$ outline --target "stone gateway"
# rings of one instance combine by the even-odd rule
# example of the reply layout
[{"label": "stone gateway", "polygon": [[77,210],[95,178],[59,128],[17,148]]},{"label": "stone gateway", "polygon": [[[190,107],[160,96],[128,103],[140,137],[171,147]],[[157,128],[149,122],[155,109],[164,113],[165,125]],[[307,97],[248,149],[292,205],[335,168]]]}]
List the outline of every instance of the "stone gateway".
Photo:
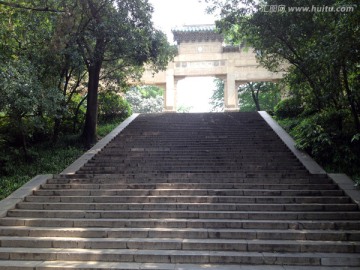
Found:
[{"label": "stone gateway", "polygon": [[177,43],[178,47],[178,54],[168,66],[166,71],[155,73],[150,69],[146,70],[141,80],[143,85],[155,85],[165,89],[164,108],[165,111],[176,111],[177,104],[176,91],[178,81],[190,76],[211,76],[222,79],[225,83],[224,96],[225,111],[239,111],[237,90],[240,85],[248,82],[265,81],[277,81],[283,77],[285,71],[276,72],[270,72],[259,64],[256,59],[256,53],[253,49],[240,46],[229,46],[224,44],[224,39],[222,35],[216,32],[215,25],[188,25],[173,29],[174,39]]}]

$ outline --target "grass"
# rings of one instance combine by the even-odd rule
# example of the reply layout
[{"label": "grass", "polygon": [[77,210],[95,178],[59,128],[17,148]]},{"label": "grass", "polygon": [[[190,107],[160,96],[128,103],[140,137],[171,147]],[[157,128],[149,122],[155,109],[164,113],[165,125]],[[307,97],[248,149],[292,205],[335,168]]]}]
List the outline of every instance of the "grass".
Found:
[{"label": "grass", "polygon": [[97,132],[99,137],[102,138],[106,136],[108,134],[119,125],[119,122],[117,121],[112,121],[114,122],[106,123],[102,124],[98,126]]},{"label": "grass", "polygon": [[[31,158],[30,160],[26,160],[21,152],[17,149],[13,149],[2,155],[2,160],[5,160],[4,167],[0,170],[7,172],[0,176],[0,200],[5,198],[17,189],[37,175],[42,174],[57,174],[61,172],[87,150],[79,140],[79,136],[73,135],[60,138],[58,142],[54,144],[47,142],[39,143],[28,148]],[[119,121],[112,121],[114,122],[103,124],[99,124],[98,129],[99,140],[106,135],[119,125]]]}]

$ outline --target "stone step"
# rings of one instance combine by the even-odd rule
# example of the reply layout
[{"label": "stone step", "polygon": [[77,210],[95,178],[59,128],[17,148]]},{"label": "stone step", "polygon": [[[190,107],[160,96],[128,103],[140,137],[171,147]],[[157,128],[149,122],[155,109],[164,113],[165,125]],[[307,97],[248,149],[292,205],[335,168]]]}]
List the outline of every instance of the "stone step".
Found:
[{"label": "stone step", "polygon": [[[233,265],[231,264],[227,265],[209,264],[211,263],[202,264],[156,263],[126,263],[122,262],[118,263],[114,262],[82,261],[17,261],[15,260],[11,261],[5,260],[0,262],[0,269],[13,270],[48,270],[46,269],[55,270],[73,269],[86,270],[102,270],[106,269],[129,270],[159,269],[164,270],[200,270],[204,269],[211,270],[254,270],[254,265]],[[334,270],[358,270],[358,267],[336,266],[335,267],[329,266],[297,266],[294,269],[294,266],[280,265],[276,266],[266,265],[257,265],[255,270]]]},{"label": "stone step", "polygon": [[[237,171],[241,172],[252,169],[254,170],[257,168],[243,168],[239,166],[214,166],[210,167],[196,166],[179,166],[157,167],[153,167],[151,166],[147,167],[143,167],[139,164],[138,166],[134,167],[126,167],[122,168],[121,166],[113,167],[82,167],[79,171],[81,174],[82,172],[89,173],[112,173],[114,174],[122,172],[135,173],[135,172],[142,173],[150,172],[168,173],[166,172],[172,173],[176,172],[181,173],[181,172],[190,173],[202,173],[202,172],[206,173],[213,172],[217,173],[226,172],[237,172]],[[294,170],[290,168],[287,170],[282,170],[284,176],[289,173],[295,173],[293,174],[304,172],[300,169]],[[274,173],[280,170],[275,168],[274,169],[270,169],[264,170],[264,173],[270,173],[274,172]]]},{"label": "stone step", "polygon": [[[199,157],[203,157],[207,159],[213,159],[217,157],[222,157],[226,158],[230,157],[229,152],[234,158],[239,157],[245,158],[248,155],[250,159],[254,159],[259,153],[263,153],[265,156],[259,156],[259,160],[264,160],[264,157],[269,157],[268,161],[276,160],[276,158],[283,159],[296,160],[289,150],[281,144],[268,149],[266,145],[255,144],[248,147],[246,146],[239,146],[239,143],[228,145],[225,143],[220,143],[217,145],[210,143],[201,147],[197,147],[191,146],[186,142],[183,144],[176,147],[171,143],[167,145],[160,141],[160,145],[153,146],[131,145],[128,143],[122,147],[108,148],[101,150],[101,156],[96,156],[91,159],[93,160],[111,157],[118,159],[119,158],[124,158],[127,156],[135,156],[139,157],[156,156],[160,159],[164,159],[164,155],[167,155],[171,153],[176,153],[186,158]],[[172,154],[169,159],[176,160]],[[200,144],[201,138],[196,144],[196,146]],[[211,152],[217,155],[207,155]]]},{"label": "stone step", "polygon": [[92,219],[96,218],[101,219],[120,219],[133,218],[144,219],[148,218],[161,219],[167,219],[171,218],[176,219],[244,219],[262,220],[264,219],[271,220],[335,220],[339,219],[348,220],[360,220],[360,211],[342,212],[320,212],[316,211],[312,212],[292,212],[280,211],[276,212],[234,211],[195,211],[163,210],[159,211],[155,210],[98,210],[100,211],[92,210],[38,210],[14,209],[8,211],[8,217],[18,217],[55,218],[88,218]]},{"label": "stone step", "polygon": [[122,163],[118,162],[106,163],[97,164],[99,163],[89,163],[80,169],[82,172],[87,171],[101,171],[105,172],[113,170],[114,172],[119,171],[134,169],[139,169],[139,171],[146,171],[167,170],[170,168],[175,171],[184,170],[196,170],[200,169],[204,170],[225,169],[229,171],[242,171],[255,170],[274,171],[291,172],[302,171],[302,168],[299,166],[293,166],[293,165],[286,167],[280,164],[276,165],[269,165],[253,164],[219,163],[215,164],[204,161],[203,164],[184,164],[178,163],[168,164],[164,164],[160,162],[149,163],[137,162],[136,161],[131,163]]},{"label": "stone step", "polygon": [[196,158],[191,159],[184,157],[171,160],[171,159],[164,157],[160,159],[155,158],[151,159],[145,158],[135,158],[126,156],[128,157],[113,159],[106,159],[102,158],[90,160],[85,166],[104,166],[125,165],[130,166],[139,163],[144,166],[149,165],[154,165],[154,164],[167,166],[171,165],[192,166],[196,165],[200,166],[223,165],[228,165],[247,166],[251,167],[256,166],[265,166],[270,168],[274,166],[282,166],[283,168],[292,167],[300,169],[304,167],[296,160],[292,161],[277,159],[271,162],[266,158],[256,160],[252,160],[249,158],[238,159],[235,157],[230,159],[222,158],[223,157],[202,159]]},{"label": "stone step", "polygon": [[303,196],[344,196],[344,192],[341,190],[317,190],[313,191],[309,190],[277,190],[255,189],[204,189],[138,189],[130,190],[126,189],[94,190],[81,189],[71,190],[66,189],[46,190],[39,189],[33,192],[34,195],[39,196],[286,196],[284,197],[292,196],[296,197]]},{"label": "stone step", "polygon": [[324,196],[320,197],[306,196],[292,197],[294,196],[281,196],[283,197],[275,196],[260,196],[256,197],[252,196],[177,196],[36,196],[32,195],[25,198],[25,202],[53,202],[76,203],[151,203],[248,203],[253,204],[257,203],[264,204],[268,203],[273,204],[308,203],[312,204],[316,203],[321,204],[345,204],[352,203],[348,196]]},{"label": "stone step", "polygon": [[[197,136],[192,135],[182,139],[176,138],[171,139],[164,137],[154,137],[151,142],[148,138],[141,137],[141,134],[136,134],[136,140],[115,140],[104,150],[105,152],[112,151],[126,150],[131,151],[167,151],[171,150],[180,151],[184,151],[184,149],[217,150],[225,149],[226,150],[232,150],[238,148],[248,150],[249,153],[255,153],[261,151],[270,151],[284,153],[289,153],[289,151],[282,142],[274,139],[271,141],[267,139],[263,141],[261,135],[256,138],[249,137],[252,135],[244,136],[241,134],[233,134],[235,135],[227,138],[206,138],[206,136]],[[179,137],[179,133],[175,135]],[[210,145],[212,149],[208,149]],[[244,140],[248,140],[245,143]]]},{"label": "stone step", "polygon": [[277,180],[287,178],[291,179],[292,181],[297,180],[304,180],[313,181],[317,183],[334,183],[331,179],[325,175],[310,175],[308,172],[304,171],[297,173],[292,172],[286,173],[276,171],[272,172],[268,171],[253,171],[231,172],[225,171],[216,173],[210,172],[197,173],[197,172],[190,173],[178,172],[173,172],[169,172],[153,173],[150,172],[144,173],[139,172],[135,173],[110,173],[106,174],[102,173],[98,174],[94,174],[82,173],[78,172],[74,174],[70,174],[62,175],[55,176],[55,179],[67,179],[86,178],[90,179],[103,178],[113,178],[117,179],[126,178],[143,178],[145,177],[154,178],[158,180],[165,178],[169,178],[179,180],[185,178],[194,180],[197,179],[217,179],[221,178],[222,180],[226,179],[240,179],[259,180],[269,178]]},{"label": "stone step", "polygon": [[79,249],[114,249],[161,250],[186,250],[213,251],[237,251],[260,252],[293,252],[306,253],[310,252],[329,253],[356,253],[360,252],[360,242],[322,241],[317,241],[301,240],[297,241],[287,240],[268,240],[214,239],[191,239],[185,238],[181,239],[157,238],[112,238],[56,237],[25,237],[1,236],[0,241],[2,248],[12,247],[17,248],[64,248]]},{"label": "stone step", "polygon": [[98,176],[86,178],[81,175],[76,175],[76,177],[70,178],[59,178],[49,179],[47,183],[54,184],[134,184],[197,184],[201,185],[208,184],[245,184],[270,185],[279,184],[286,185],[291,185],[295,182],[298,184],[318,184],[333,185],[332,181],[325,179],[311,179],[301,178],[297,179],[287,178],[273,178],[269,179],[264,177],[260,178],[223,178],[219,177],[209,178],[206,177],[193,179],[189,178],[175,178],[171,176],[162,178],[158,176],[157,177],[145,176],[147,175],[133,177],[129,176],[125,177],[119,177],[115,175],[112,178],[111,175],[106,174],[101,177]]},{"label": "stone step", "polygon": [[223,264],[251,264],[260,265],[264,264],[281,265],[294,265],[327,266],[332,265],[343,266],[360,265],[360,254],[346,253],[284,253],[262,252],[214,251],[209,251],[161,250],[104,249],[83,249],[61,248],[38,248],[34,249],[30,248],[12,248],[0,247],[0,258],[7,260],[11,259],[15,260],[62,261],[86,261],[109,262],[133,262],[156,263],[191,263],[202,264],[206,263]]},{"label": "stone step", "polygon": [[[249,137],[252,135],[247,136],[243,136],[240,134],[236,134],[232,137],[218,139],[220,138],[207,138],[204,136],[193,136],[192,134],[189,141],[189,137],[181,139],[178,138],[170,139],[163,137],[156,137],[151,141],[147,138],[142,138],[139,134],[135,134],[138,138],[132,141],[126,140],[116,140],[105,149],[102,150],[105,152],[113,152],[121,150],[140,151],[169,151],[173,150],[178,151],[184,151],[185,149],[216,150],[228,149],[233,150],[237,148],[249,151],[249,153],[255,153],[261,151],[270,151],[287,153],[291,153],[280,140],[275,141],[263,140],[261,139],[265,137],[260,136],[257,138]],[[247,139],[246,143],[243,139]],[[210,145],[212,149],[208,149]],[[255,149],[254,146],[258,146]],[[231,147],[233,148],[226,148]]]},{"label": "stone step", "polygon": [[[258,161],[259,164],[278,164],[283,161],[285,165],[292,165],[301,166],[302,164],[297,160],[290,156],[290,153],[280,153],[272,151],[251,154],[245,151],[232,149],[233,151],[222,149],[222,151],[199,150],[193,151],[189,150],[185,151],[174,150],[162,151],[130,151],[127,149],[119,150],[121,154],[114,152],[105,152],[100,155],[102,156],[96,156],[89,160],[89,162],[115,162],[117,161],[121,163],[125,162],[128,163],[133,160],[139,162],[152,163],[164,161],[166,163],[180,163],[180,161],[184,161],[186,163],[193,161],[200,163],[207,161],[215,163],[220,163],[225,161],[233,163],[237,162],[247,164],[254,164]],[[225,151],[227,155],[223,155]],[[262,157],[258,157],[261,153]]]},{"label": "stone step", "polygon": [[352,230],[333,231],[327,230],[294,230],[290,229],[286,230],[248,229],[215,229],[193,228],[93,228],[53,227],[6,226],[0,228],[0,235],[6,236],[45,237],[63,237],[108,238],[171,238],[210,239],[218,239],[267,240],[299,240],[322,241],[360,241],[360,232]]},{"label": "stone step", "polygon": [[[226,161],[231,162],[256,163],[257,157],[260,163],[269,164],[279,164],[282,160],[286,164],[290,164],[303,165],[293,156],[291,156],[291,152],[267,151],[260,151],[251,153],[242,148],[237,149],[233,146],[227,147],[222,144],[218,150],[214,150],[211,145],[210,145],[203,149],[192,149],[183,144],[182,149],[160,148],[156,148],[156,150],[141,148],[131,148],[119,149],[111,151],[102,151],[101,155],[92,157],[88,162],[105,161],[122,161],[126,162],[132,160],[147,162],[162,161],[169,163],[181,161],[188,162],[193,161],[200,162],[204,160],[216,163]],[[178,158],[176,158],[174,154],[178,154]],[[264,156],[259,156],[260,152]],[[149,159],[150,156],[154,159]]]},{"label": "stone step", "polygon": [[187,183],[183,184],[179,183],[159,183],[149,184],[145,183],[123,184],[79,184],[75,183],[73,184],[45,184],[41,186],[41,190],[65,189],[69,189],[73,190],[78,189],[91,190],[124,189],[128,190],[139,189],[144,189],[148,190],[152,189],[156,190],[161,189],[232,189],[230,190],[239,189],[243,189],[247,190],[254,189],[279,190],[309,190],[313,191],[318,190],[337,190],[338,186],[334,184],[305,184],[301,185],[297,184],[252,184],[246,183],[242,184],[230,183]]},{"label": "stone step", "polygon": [[178,210],[201,211],[326,211],[357,211],[359,207],[355,204],[279,204],[221,204],[191,203],[169,203],[165,204],[145,203],[48,203],[50,202],[42,203],[37,203],[23,202],[17,204],[16,208],[20,209],[57,210]]},{"label": "stone step", "polygon": [[288,154],[281,155],[270,153],[262,153],[262,156],[246,154],[241,152],[232,153],[229,159],[229,155],[225,155],[219,152],[213,155],[209,155],[208,153],[202,153],[204,154],[197,153],[197,155],[193,154],[187,154],[187,155],[179,153],[177,157],[174,155],[166,155],[158,153],[150,153],[128,152],[123,153],[117,155],[113,154],[104,153],[100,156],[95,156],[94,158],[90,159],[88,164],[95,163],[103,163],[108,162],[113,163],[117,162],[122,163],[138,162],[151,163],[156,163],[167,162],[169,163],[183,161],[187,163],[194,161],[199,162],[199,161],[204,162],[204,161],[211,162],[228,162],[245,163],[243,164],[251,163],[266,164],[270,165],[279,164],[283,161],[285,165],[293,165],[300,166],[302,165],[298,160],[293,157],[286,155]]},{"label": "stone step", "polygon": [[360,220],[343,220],[339,219],[335,220],[251,220],[241,219],[243,220],[228,219],[165,219],[129,219],[103,219],[65,218],[35,218],[13,217],[0,218],[0,226],[21,226],[44,227],[73,227],[86,228],[90,227],[109,228],[182,228],[230,229],[266,229],[287,230],[291,229],[312,230],[358,230],[360,227]]}]

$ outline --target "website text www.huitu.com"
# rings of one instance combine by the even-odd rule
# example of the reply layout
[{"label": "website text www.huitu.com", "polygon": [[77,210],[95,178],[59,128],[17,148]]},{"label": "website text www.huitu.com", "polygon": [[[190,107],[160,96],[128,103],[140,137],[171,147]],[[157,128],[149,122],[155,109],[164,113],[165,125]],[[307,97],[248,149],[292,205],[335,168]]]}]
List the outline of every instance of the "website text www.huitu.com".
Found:
[{"label": "website text www.huitu.com", "polygon": [[355,8],[355,6],[336,6],[338,7],[330,6],[313,6],[315,5],[309,6],[296,6],[276,5],[263,5],[259,8],[261,12],[269,12],[267,13],[276,12],[310,12],[315,13],[320,12],[318,13],[325,12],[354,12]]}]

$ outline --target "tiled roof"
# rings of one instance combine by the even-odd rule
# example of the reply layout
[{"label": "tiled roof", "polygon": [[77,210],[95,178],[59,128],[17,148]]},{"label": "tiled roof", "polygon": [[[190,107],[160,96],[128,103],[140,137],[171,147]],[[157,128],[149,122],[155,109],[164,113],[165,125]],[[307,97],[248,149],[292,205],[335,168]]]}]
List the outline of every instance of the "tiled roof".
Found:
[{"label": "tiled roof", "polygon": [[197,32],[202,31],[200,32],[207,31],[211,31],[211,32],[215,30],[215,25],[213,24],[205,24],[201,25],[188,25],[178,26],[172,29],[173,32]]},{"label": "tiled roof", "polygon": [[172,31],[174,36],[174,40],[179,44],[183,42],[189,42],[212,41],[223,41],[223,36],[215,31],[216,29],[215,25],[213,24],[204,24],[202,25],[186,25],[178,27],[173,28]]}]

